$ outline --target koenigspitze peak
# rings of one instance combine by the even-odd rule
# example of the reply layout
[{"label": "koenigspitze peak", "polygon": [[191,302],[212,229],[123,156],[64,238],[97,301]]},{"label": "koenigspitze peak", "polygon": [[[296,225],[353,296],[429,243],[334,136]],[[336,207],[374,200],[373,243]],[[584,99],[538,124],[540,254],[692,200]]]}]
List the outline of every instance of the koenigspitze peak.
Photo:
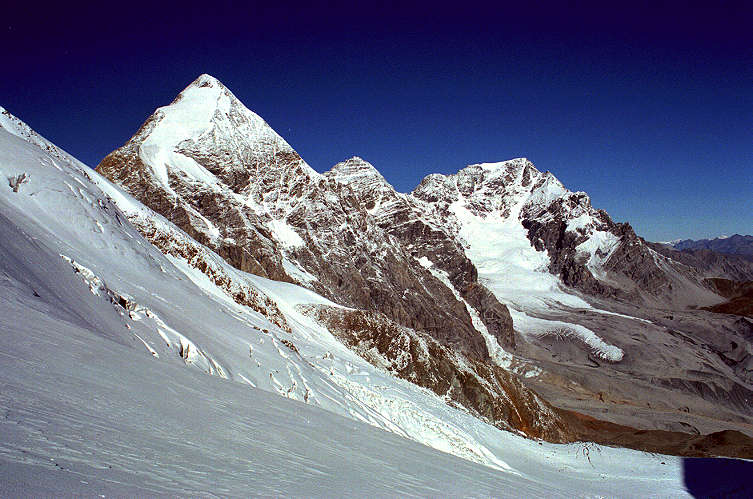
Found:
[{"label": "koenigspitze peak", "polygon": [[261,188],[259,183],[272,183],[290,170],[296,176],[300,174],[313,177],[317,175],[300,157],[286,141],[281,137],[259,116],[247,108],[218,80],[208,75],[201,75],[178,95],[171,104],[157,109],[136,134],[120,151],[122,155],[128,155],[131,168],[142,169],[172,195],[176,194],[172,185],[176,176],[190,183],[208,186],[223,184],[235,192],[255,198]]}]

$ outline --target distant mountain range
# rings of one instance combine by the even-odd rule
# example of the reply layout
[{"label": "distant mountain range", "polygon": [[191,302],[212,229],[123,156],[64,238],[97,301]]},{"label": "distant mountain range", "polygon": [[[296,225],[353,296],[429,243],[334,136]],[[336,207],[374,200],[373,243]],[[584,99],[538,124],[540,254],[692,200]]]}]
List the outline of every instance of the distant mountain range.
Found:
[{"label": "distant mountain range", "polygon": [[744,235],[737,234],[730,236],[722,236],[712,239],[707,239],[693,240],[689,239],[674,241],[667,243],[677,250],[694,250],[705,249],[717,252],[729,254],[753,256],[753,235]]}]

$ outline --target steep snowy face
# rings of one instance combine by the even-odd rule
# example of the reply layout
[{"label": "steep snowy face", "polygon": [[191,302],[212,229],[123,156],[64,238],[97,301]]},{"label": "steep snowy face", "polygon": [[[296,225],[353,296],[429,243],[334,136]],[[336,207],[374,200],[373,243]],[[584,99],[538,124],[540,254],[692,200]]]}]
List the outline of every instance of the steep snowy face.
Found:
[{"label": "steep snowy face", "polygon": [[[96,169],[159,213],[178,225],[196,240],[214,250],[236,268],[273,279],[295,281],[345,305],[380,311],[404,326],[432,332],[434,337],[483,359],[488,356],[486,341],[474,324],[469,308],[489,322],[487,329],[505,344],[515,343],[509,313],[477,281],[477,273],[459,245],[437,225],[425,204],[410,196],[397,193],[370,163],[356,157],[338,164],[323,175],[314,172],[287,143],[260,118],[246,108],[217,80],[204,74],[181,93],[171,105],[158,109],[126,145],[106,157]],[[450,286],[417,261],[426,256],[449,274]]]},{"label": "steep snowy face", "polygon": [[[612,224],[607,215],[592,208],[588,196],[583,192],[570,193],[552,173],[538,171],[532,163],[523,157],[503,162],[471,165],[450,176],[430,175],[412,192],[415,197],[434,204],[441,210],[453,213],[462,221],[472,218],[486,221],[491,225],[505,223],[512,226],[526,223],[529,219],[542,223],[565,221],[569,232],[576,234],[579,240],[589,241],[597,231],[607,232]],[[604,254],[609,252],[608,245],[615,241],[607,237],[604,242],[581,247],[580,252],[591,257],[596,250]],[[595,260],[591,268],[595,271],[599,271]],[[536,260],[540,260],[546,256],[542,255]]]},{"label": "steep snowy face", "polygon": [[292,179],[304,181],[318,176],[284,140],[260,117],[248,109],[221,83],[211,76],[205,74],[200,76],[176,97],[170,105],[157,110],[137,136],[139,157],[149,168],[154,177],[167,189],[171,189],[169,176],[180,176],[187,182],[212,185],[221,182],[236,192],[247,196],[251,202],[259,202],[261,193],[270,195],[268,185],[290,186],[284,181]]},{"label": "steep snowy face", "polygon": [[176,223],[198,241],[209,246],[241,270],[280,280],[292,280],[276,247],[295,244],[298,239],[292,230],[277,221],[295,204],[303,191],[321,179],[279,135],[257,115],[249,110],[219,81],[208,75],[201,75],[169,105],[156,111],[129,142],[105,158],[98,167],[99,172],[122,186],[137,198]]},{"label": "steep snowy face", "polygon": [[[541,173],[525,157],[504,162],[471,165],[450,176],[430,175],[414,190],[413,196],[433,205],[446,218],[484,279],[497,281],[495,292],[506,302],[521,308],[548,308],[556,301],[575,307],[588,305],[581,300],[566,294],[552,267],[552,251],[533,240],[525,226],[530,219],[543,223],[558,223],[563,220],[570,222],[570,228],[580,241],[590,241],[597,230],[606,227],[601,214],[592,209],[585,193],[571,193],[549,172]],[[596,244],[593,251],[609,251]]]}]

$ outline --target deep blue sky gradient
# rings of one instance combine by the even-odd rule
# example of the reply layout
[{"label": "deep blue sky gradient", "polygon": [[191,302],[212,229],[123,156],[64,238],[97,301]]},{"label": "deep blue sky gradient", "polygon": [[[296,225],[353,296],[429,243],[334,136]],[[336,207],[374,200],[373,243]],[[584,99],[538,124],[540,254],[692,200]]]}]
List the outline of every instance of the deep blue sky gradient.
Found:
[{"label": "deep blue sky gradient", "polygon": [[325,6],[266,5],[209,1],[181,5],[129,2],[116,5],[13,6],[0,17],[3,56],[0,65],[0,103],[43,135],[92,166],[130,137],[155,108],[166,104],[200,73],[210,73],[225,83],[246,105],[267,120],[317,171],[355,154],[373,163],[399,191],[410,191],[429,172],[452,173],[470,163],[528,156],[541,170],[551,170],[569,189],[588,191],[595,207],[606,209],[617,221],[629,221],[640,235],[652,240],[711,237],[724,233],[753,234],[753,2],[634,2],[604,6],[611,2],[482,4],[422,4],[330,2]]}]

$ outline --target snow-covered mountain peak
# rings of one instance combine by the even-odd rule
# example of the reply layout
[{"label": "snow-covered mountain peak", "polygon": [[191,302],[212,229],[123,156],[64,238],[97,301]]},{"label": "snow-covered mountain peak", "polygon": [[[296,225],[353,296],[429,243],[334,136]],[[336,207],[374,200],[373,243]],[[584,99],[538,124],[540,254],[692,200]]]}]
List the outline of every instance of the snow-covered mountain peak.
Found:
[{"label": "snow-covered mountain peak", "polygon": [[[569,191],[550,171],[541,172],[527,158],[518,158],[495,163],[472,164],[451,175],[431,175],[425,178],[412,194],[415,198],[434,205],[443,218],[449,220],[461,239],[465,241],[466,252],[479,270],[479,275],[489,280],[496,274],[498,261],[506,261],[505,276],[516,275],[519,282],[549,281],[542,296],[535,297],[529,292],[532,300],[524,306],[518,299],[523,288],[508,283],[496,289],[501,300],[514,308],[537,306],[551,298],[550,293],[558,294],[561,283],[555,279],[544,278],[542,272],[548,271],[557,276],[566,265],[578,269],[579,275],[595,276],[606,280],[604,266],[620,241],[621,233],[606,213],[593,209],[586,193]],[[559,244],[566,239],[570,248],[564,252]],[[581,281],[569,280],[566,285],[578,285]],[[559,301],[567,300],[560,295]]]},{"label": "snow-covered mountain peak", "polygon": [[518,213],[525,203],[529,201],[546,207],[555,199],[569,192],[550,172],[541,173],[527,158],[516,158],[510,160],[492,163],[482,163],[469,165],[452,175],[433,174],[426,177],[412,193],[414,197],[430,202],[438,202],[442,205],[448,206],[458,201],[476,214],[486,214],[497,211],[510,215],[512,206],[518,206]]},{"label": "snow-covered mountain peak", "polygon": [[201,75],[183,90],[171,104],[157,109],[128,143],[103,159],[97,170],[166,217],[178,221],[200,242],[208,245],[243,270],[279,280],[290,280],[282,268],[281,257],[274,249],[270,234],[280,232],[265,226],[272,220],[281,220],[295,207],[303,194],[315,189],[324,179],[309,166],[292,147],[260,117],[245,106],[218,80],[208,75]]},{"label": "snow-covered mountain peak", "polygon": [[[191,144],[184,144],[180,142],[188,141],[204,146],[203,151],[209,146],[220,154],[220,158],[228,162],[227,166],[237,169],[238,165],[233,163],[245,163],[249,159],[269,159],[280,153],[300,158],[290,145],[280,136],[259,116],[248,108],[226,87],[217,79],[207,74],[203,74],[186,87],[170,105],[159,109],[154,113],[161,116],[160,122],[149,135],[142,149],[157,145],[162,147],[171,145],[173,149],[190,149]],[[233,157],[233,151],[239,148],[246,149],[242,157]],[[184,154],[190,151],[179,151]]]},{"label": "snow-covered mountain peak", "polygon": [[323,175],[341,184],[348,186],[357,192],[362,193],[384,188],[393,189],[391,186],[376,168],[368,162],[357,156],[355,156],[333,166],[329,171]]},{"label": "snow-covered mountain peak", "polygon": [[[162,107],[157,110],[171,118],[181,118],[185,120],[183,133],[192,131],[201,133],[222,121],[231,117],[238,121],[237,125],[245,125],[244,129],[239,131],[245,132],[254,131],[250,138],[257,134],[265,135],[270,132],[274,133],[266,122],[259,116],[248,108],[220,81],[208,74],[202,74],[177,95],[170,105]],[[179,124],[171,122],[170,126],[174,128]],[[277,136],[280,141],[284,142],[281,137]]]},{"label": "snow-covered mountain peak", "polygon": [[189,86],[188,88],[195,87],[203,88],[204,87],[218,87],[223,89],[227,88],[218,79],[206,73],[203,73],[196,78]]},{"label": "snow-covered mountain peak", "polygon": [[179,101],[185,98],[190,98],[195,95],[203,95],[205,97],[218,97],[222,94],[229,97],[232,96],[232,99],[237,100],[227,88],[220,81],[208,74],[202,74],[181,91],[173,102]]},{"label": "snow-covered mountain peak", "polygon": [[496,162],[488,162],[469,165],[469,167],[479,167],[489,171],[509,170],[516,169],[521,169],[528,165],[533,166],[532,162],[524,157],[514,158],[507,160]]},{"label": "snow-covered mountain peak", "polygon": [[171,104],[160,109],[166,109],[185,100],[190,102],[194,107],[193,112],[209,111],[210,112],[219,110],[226,112],[231,108],[235,108],[241,111],[247,118],[264,123],[264,120],[245,106],[223,83],[214,77],[208,74],[201,74],[178,94]]},{"label": "snow-covered mountain peak", "polygon": [[[215,186],[222,183],[237,193],[255,195],[259,183],[272,182],[289,169],[309,179],[319,177],[300,157],[292,147],[259,116],[248,108],[226,87],[218,79],[204,73],[182,91],[171,104],[157,109],[130,141],[119,152],[130,156],[131,161],[118,161],[118,168],[130,163],[134,167],[145,167],[153,179],[171,193],[175,193],[176,177],[195,185]],[[107,158],[102,162],[108,165],[113,162]]]}]

